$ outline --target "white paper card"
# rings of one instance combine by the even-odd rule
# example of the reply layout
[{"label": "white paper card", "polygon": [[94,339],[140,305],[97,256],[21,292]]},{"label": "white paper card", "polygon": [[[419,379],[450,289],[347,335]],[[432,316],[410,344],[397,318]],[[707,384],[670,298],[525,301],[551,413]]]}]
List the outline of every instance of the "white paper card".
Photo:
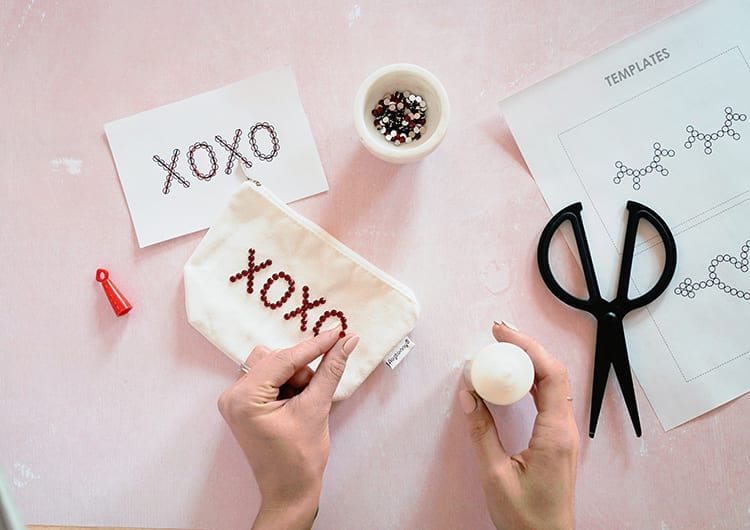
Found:
[{"label": "white paper card", "polygon": [[240,167],[252,178],[260,181],[285,202],[291,202],[329,189],[291,69],[286,66],[219,89],[106,124],[105,130],[129,208],[139,245],[143,247],[209,227],[228,198],[245,177]]},{"label": "white paper card", "polygon": [[[603,296],[614,297],[624,237],[627,200],[638,201],[656,210],[669,224],[678,245],[678,267],[671,286],[655,303],[626,317],[625,328],[632,368],[664,428],[668,430],[750,391],[750,337],[745,330],[750,319],[750,279],[748,257],[750,246],[750,118],[750,3],[745,0],[716,0],[704,2],[593,57],[505,101],[504,113],[525,159],[553,213],[574,202],[583,202],[583,219]],[[648,291],[662,269],[660,240],[646,225],[639,233],[630,294]],[[612,371],[608,384],[617,384]]]}]

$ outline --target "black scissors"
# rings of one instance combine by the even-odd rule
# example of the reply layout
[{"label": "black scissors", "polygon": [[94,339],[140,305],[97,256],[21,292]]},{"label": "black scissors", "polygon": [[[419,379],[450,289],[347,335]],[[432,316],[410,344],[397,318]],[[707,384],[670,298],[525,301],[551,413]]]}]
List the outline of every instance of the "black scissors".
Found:
[{"label": "black scissors", "polygon": [[[538,266],[543,280],[552,293],[565,303],[575,308],[591,313],[597,320],[597,329],[589,430],[589,437],[594,438],[610,367],[612,365],[620,385],[637,437],[642,434],[623,326],[623,319],[626,314],[655,300],[668,287],[676,268],[677,256],[675,240],[665,221],[653,210],[637,202],[627,201],[628,218],[616,298],[611,301],[604,300],[600,293],[581,216],[582,204],[577,202],[563,209],[550,220],[542,232],[537,253]],[[639,220],[644,218],[656,229],[664,244],[665,250],[665,266],[656,284],[646,293],[634,299],[629,299],[628,294],[636,236]],[[550,267],[549,250],[553,235],[566,220],[571,222],[589,296],[587,300],[575,297],[562,288],[553,275]]]}]

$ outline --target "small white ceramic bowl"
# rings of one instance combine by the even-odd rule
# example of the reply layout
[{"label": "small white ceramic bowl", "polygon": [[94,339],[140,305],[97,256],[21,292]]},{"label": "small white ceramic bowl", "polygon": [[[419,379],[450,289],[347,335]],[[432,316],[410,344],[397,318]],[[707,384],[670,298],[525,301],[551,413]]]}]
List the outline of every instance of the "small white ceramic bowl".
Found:
[{"label": "small white ceramic bowl", "polygon": [[[357,132],[364,146],[375,156],[385,161],[393,163],[408,163],[422,158],[432,152],[440,143],[445,135],[449,120],[450,106],[447,94],[442,84],[433,74],[421,67],[410,64],[393,64],[381,68],[369,75],[360,86],[354,101],[354,121]],[[381,98],[396,91],[408,91],[422,96],[427,103],[426,124],[426,133],[418,140],[407,144],[395,145],[387,140],[373,125],[374,118],[372,112]]]}]

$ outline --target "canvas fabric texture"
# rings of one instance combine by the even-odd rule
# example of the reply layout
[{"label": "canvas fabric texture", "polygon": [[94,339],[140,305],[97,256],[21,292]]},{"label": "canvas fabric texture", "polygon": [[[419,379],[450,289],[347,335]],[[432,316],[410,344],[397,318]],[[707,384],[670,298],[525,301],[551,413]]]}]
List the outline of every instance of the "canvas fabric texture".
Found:
[{"label": "canvas fabric texture", "polygon": [[315,224],[295,212],[259,183],[247,182],[239,187],[184,267],[186,309],[189,323],[237,364],[244,362],[254,347],[261,344],[276,349],[289,347],[339,323],[345,324],[347,333],[360,335],[359,345],[349,358],[346,369],[334,395],[334,400],[341,400],[351,395],[417,324],[420,306],[411,290],[367,261]]}]

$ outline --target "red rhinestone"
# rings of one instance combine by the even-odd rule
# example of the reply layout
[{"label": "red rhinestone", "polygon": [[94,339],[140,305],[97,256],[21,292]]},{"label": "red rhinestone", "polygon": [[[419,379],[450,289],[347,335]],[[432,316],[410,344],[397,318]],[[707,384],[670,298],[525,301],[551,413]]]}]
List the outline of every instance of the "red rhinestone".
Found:
[{"label": "red rhinestone", "polygon": [[288,314],[284,314],[286,315],[283,315],[283,318],[286,320],[288,320],[292,317]]},{"label": "red rhinestone", "polygon": [[342,331],[340,332],[339,333],[339,338],[344,338],[346,335],[347,334],[343,331]]}]

